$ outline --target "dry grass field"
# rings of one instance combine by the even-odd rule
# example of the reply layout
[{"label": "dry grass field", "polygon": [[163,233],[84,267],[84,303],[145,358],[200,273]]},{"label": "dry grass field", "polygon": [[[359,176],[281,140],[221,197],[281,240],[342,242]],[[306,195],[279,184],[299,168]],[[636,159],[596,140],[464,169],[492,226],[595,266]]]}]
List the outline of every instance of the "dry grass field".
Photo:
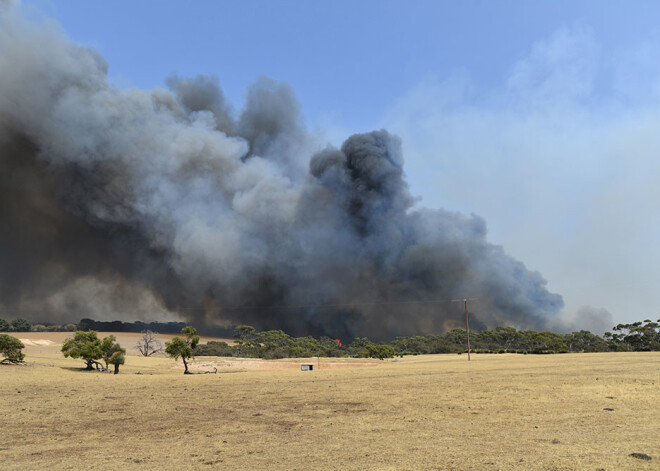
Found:
[{"label": "dry grass field", "polygon": [[[25,348],[29,366],[0,366],[0,418],[0,468],[4,470],[45,469],[161,470],[188,469],[266,470],[584,470],[660,469],[660,353],[534,355],[474,355],[469,363],[465,355],[418,356],[386,361],[321,360],[319,371],[300,372],[299,361],[228,360],[204,357],[196,359],[204,368],[218,364],[218,374],[183,376],[181,368],[168,358],[129,356],[119,375],[82,371],[83,361],[62,358],[56,343],[49,346],[35,343]],[[51,334],[16,334],[20,338],[56,340]],[[653,458],[649,462],[628,456],[632,453],[645,453]],[[118,334],[125,347],[132,346]]]}]

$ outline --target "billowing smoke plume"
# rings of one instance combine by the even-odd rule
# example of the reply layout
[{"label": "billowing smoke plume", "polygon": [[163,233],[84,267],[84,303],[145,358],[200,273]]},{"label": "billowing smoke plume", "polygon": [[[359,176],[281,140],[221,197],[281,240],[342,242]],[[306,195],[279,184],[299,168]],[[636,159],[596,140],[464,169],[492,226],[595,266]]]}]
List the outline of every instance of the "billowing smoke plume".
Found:
[{"label": "billowing smoke plume", "polygon": [[373,338],[436,331],[460,325],[463,304],[431,301],[477,296],[471,306],[476,324],[544,327],[562,307],[562,297],[547,292],[544,279],[487,241],[484,220],[442,210],[418,209],[405,181],[400,141],[384,130],[350,136],[340,148],[314,149],[314,142],[306,132],[291,87],[265,78],[250,87],[244,108],[236,113],[225,99],[214,77],[168,78],[168,90],[118,90],[107,83],[107,64],[94,50],[71,43],[53,25],[26,22],[16,9],[5,9],[0,15],[0,307],[4,317],[21,316],[39,320],[116,319],[160,319],[178,315],[200,327],[249,323],[262,329],[281,328],[293,334],[368,335]]},{"label": "billowing smoke plume", "polygon": [[558,332],[565,332],[569,333],[581,330],[587,330],[598,335],[602,335],[607,331],[611,330],[615,323],[612,315],[606,308],[598,308],[591,306],[584,306],[572,313],[567,313],[564,311],[560,317],[556,317],[554,321],[550,326],[553,331]]}]

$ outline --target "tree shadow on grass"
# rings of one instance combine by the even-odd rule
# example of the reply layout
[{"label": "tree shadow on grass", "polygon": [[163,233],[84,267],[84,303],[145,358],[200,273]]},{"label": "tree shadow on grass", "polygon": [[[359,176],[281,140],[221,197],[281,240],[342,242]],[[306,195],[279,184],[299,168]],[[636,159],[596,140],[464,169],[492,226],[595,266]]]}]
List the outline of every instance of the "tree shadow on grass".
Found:
[{"label": "tree shadow on grass", "polygon": [[91,370],[87,369],[84,367],[65,366],[61,366],[58,368],[66,370],[84,373],[106,373],[107,371],[93,369]]}]

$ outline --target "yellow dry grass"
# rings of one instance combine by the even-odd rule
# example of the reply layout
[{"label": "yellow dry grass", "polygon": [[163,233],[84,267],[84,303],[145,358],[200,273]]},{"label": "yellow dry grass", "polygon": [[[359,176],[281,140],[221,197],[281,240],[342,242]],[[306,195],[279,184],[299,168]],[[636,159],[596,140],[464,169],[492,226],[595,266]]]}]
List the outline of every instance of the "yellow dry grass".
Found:
[{"label": "yellow dry grass", "polygon": [[[129,356],[119,375],[80,371],[82,363],[30,345],[26,359],[34,366],[0,368],[0,417],[0,468],[7,470],[40,469],[92,469],[369,470],[580,470],[660,469],[660,353],[576,354],[544,356],[520,355],[474,355],[469,363],[465,355],[418,356],[380,362],[342,361],[337,364],[353,368],[329,368],[331,361],[322,359],[319,371],[305,372],[290,367],[292,362],[225,362],[221,359],[199,358],[199,362],[220,364],[218,374],[185,376],[170,358]],[[651,455],[651,462],[632,458],[633,452]],[[279,365],[284,368],[265,368],[258,365]]]}]

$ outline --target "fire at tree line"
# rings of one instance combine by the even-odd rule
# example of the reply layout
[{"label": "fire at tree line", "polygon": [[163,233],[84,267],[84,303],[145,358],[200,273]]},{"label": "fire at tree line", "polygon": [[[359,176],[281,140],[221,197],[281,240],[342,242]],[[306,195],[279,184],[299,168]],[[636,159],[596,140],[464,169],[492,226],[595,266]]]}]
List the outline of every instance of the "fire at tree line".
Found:
[{"label": "fire at tree line", "polygon": [[[389,358],[396,356],[447,353],[464,353],[466,349],[466,330],[454,329],[441,335],[426,335],[399,337],[387,343],[376,343],[364,337],[357,337],[345,346],[340,339],[306,337],[292,337],[280,330],[258,331],[252,326],[237,326],[234,331],[234,346],[219,340],[201,344],[196,329],[183,323],[103,322],[84,319],[78,324],[56,325],[31,324],[25,319],[16,319],[10,322],[0,318],[0,332],[15,332],[71,331],[75,335],[65,340],[62,346],[64,356],[84,360],[87,369],[110,371],[109,366],[113,365],[115,374],[119,373],[119,366],[125,363],[126,350],[119,345],[113,335],[100,339],[93,329],[132,332],[142,329],[142,336],[136,347],[142,355],[149,356],[163,352],[175,359],[183,359],[185,373],[189,373],[188,360],[196,356],[244,357],[268,359],[320,357]],[[577,352],[660,351],[660,318],[655,322],[648,320],[614,326],[612,332],[606,332],[602,337],[585,330],[566,334],[528,330],[523,331],[510,327],[500,327],[471,333],[470,338],[473,353],[506,353],[543,354]],[[23,344],[19,339],[6,334],[0,334],[0,352],[4,357],[1,363],[18,363],[24,361]],[[175,337],[163,345],[158,338],[157,328],[164,332],[179,328],[184,337]]]}]

